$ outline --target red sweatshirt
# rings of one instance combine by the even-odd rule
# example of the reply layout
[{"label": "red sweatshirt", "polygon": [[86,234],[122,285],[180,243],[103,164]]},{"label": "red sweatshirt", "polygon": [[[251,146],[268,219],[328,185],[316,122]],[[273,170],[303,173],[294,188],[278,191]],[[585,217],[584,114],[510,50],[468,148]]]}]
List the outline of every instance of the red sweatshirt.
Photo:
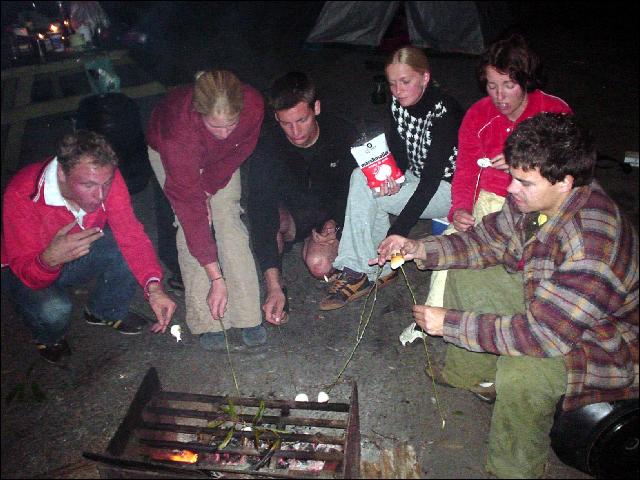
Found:
[{"label": "red sweatshirt", "polygon": [[453,212],[461,208],[471,212],[476,199],[481,189],[505,197],[511,177],[507,172],[488,167],[482,172],[476,194],[476,198],[472,198],[474,193],[480,168],[477,164],[477,160],[484,157],[493,158],[502,152],[505,140],[520,122],[541,112],[564,113],[572,113],[571,108],[561,99],[539,90],[528,93],[528,102],[524,111],[514,123],[498,111],[489,97],[485,97],[472,105],[463,118],[458,137],[458,156],[452,184],[452,205],[448,217],[453,222]]},{"label": "red sweatshirt", "polygon": [[192,105],[193,85],[177,88],[168,94],[153,111],[147,130],[147,139],[151,148],[159,152],[166,175],[164,191],[172,206],[184,231],[190,253],[202,266],[217,261],[217,248],[208,217],[207,194],[212,195],[226,186],[233,174],[254,150],[257,143],[264,114],[264,102],[259,92],[249,86],[244,86],[243,106],[238,124],[226,140],[217,140],[205,127],[201,116]]},{"label": "red sweatshirt", "polygon": [[[46,249],[57,232],[63,227],[74,221],[74,215],[64,206],[46,205],[44,196],[45,181],[44,171],[49,161],[29,165],[18,172],[12,179],[6,189],[3,201],[2,246],[1,252],[2,266],[8,264],[15,275],[28,287],[34,289],[46,288],[58,278],[61,268],[53,268],[43,265],[39,258],[40,254]],[[120,173],[117,169],[109,194],[103,203],[103,207],[85,215],[82,222],[85,229],[95,227],[103,228],[108,224],[124,258],[137,281],[144,288],[150,279],[162,279],[162,271],[151,242],[147,236],[142,225],[137,219],[133,211],[128,190]],[[77,224],[70,233],[81,231]]]}]

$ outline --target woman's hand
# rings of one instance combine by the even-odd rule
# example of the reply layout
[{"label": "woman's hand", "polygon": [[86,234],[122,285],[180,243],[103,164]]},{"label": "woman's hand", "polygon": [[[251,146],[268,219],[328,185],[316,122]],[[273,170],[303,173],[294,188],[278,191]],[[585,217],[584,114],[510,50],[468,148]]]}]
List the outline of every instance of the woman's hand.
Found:
[{"label": "woman's hand", "polygon": [[509,170],[509,166],[507,165],[506,160],[503,153],[501,153],[490,160],[491,162],[491,167],[502,171],[507,171]]},{"label": "woman's hand", "polygon": [[211,284],[209,292],[207,296],[207,302],[213,319],[218,320],[222,319],[226,310],[228,299],[227,287],[224,279],[221,275],[214,280],[211,280]]},{"label": "woman's hand", "polygon": [[452,218],[454,227],[458,231],[463,232],[467,230],[471,227],[475,225],[475,219],[468,210],[462,208],[455,211]]},{"label": "woman's hand", "polygon": [[392,177],[388,177],[380,186],[379,196],[390,196],[396,194],[400,190],[401,184],[398,184]]}]

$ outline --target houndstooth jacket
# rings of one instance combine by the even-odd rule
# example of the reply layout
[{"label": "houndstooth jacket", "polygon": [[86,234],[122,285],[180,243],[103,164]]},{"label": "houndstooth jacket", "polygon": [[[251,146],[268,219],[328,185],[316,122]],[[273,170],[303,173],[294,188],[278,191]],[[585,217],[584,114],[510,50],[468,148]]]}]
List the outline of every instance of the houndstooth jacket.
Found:
[{"label": "houndstooth jacket", "polygon": [[462,111],[457,101],[444,93],[435,85],[430,84],[417,104],[404,108],[393,97],[390,108],[393,129],[389,136],[389,146],[400,168],[410,171],[420,179],[417,189],[387,233],[406,236],[415,224],[437,190],[442,180],[452,182],[457,154],[458,131],[462,118]]}]

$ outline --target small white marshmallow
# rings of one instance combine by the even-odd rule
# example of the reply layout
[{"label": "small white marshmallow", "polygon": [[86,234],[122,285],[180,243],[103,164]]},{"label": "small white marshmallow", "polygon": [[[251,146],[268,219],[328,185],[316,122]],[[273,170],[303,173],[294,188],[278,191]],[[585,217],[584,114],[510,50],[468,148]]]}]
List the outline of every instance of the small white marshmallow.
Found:
[{"label": "small white marshmallow", "polygon": [[177,342],[180,342],[181,340],[181,326],[179,325],[173,325],[170,329],[170,334],[175,337]]},{"label": "small white marshmallow", "polygon": [[492,164],[490,159],[486,157],[482,157],[484,158],[479,158],[477,161],[478,166],[482,168],[487,168],[491,166]]}]

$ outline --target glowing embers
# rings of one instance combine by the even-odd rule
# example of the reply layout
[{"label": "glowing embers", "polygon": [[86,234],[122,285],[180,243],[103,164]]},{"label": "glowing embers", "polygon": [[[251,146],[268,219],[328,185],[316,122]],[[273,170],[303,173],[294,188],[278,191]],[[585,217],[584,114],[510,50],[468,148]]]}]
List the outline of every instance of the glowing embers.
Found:
[{"label": "glowing embers", "polygon": [[170,451],[162,450],[155,450],[150,453],[150,458],[154,460],[163,460],[177,462],[188,463],[192,464],[197,462],[199,457],[197,453],[187,450],[179,450],[175,449]]}]

